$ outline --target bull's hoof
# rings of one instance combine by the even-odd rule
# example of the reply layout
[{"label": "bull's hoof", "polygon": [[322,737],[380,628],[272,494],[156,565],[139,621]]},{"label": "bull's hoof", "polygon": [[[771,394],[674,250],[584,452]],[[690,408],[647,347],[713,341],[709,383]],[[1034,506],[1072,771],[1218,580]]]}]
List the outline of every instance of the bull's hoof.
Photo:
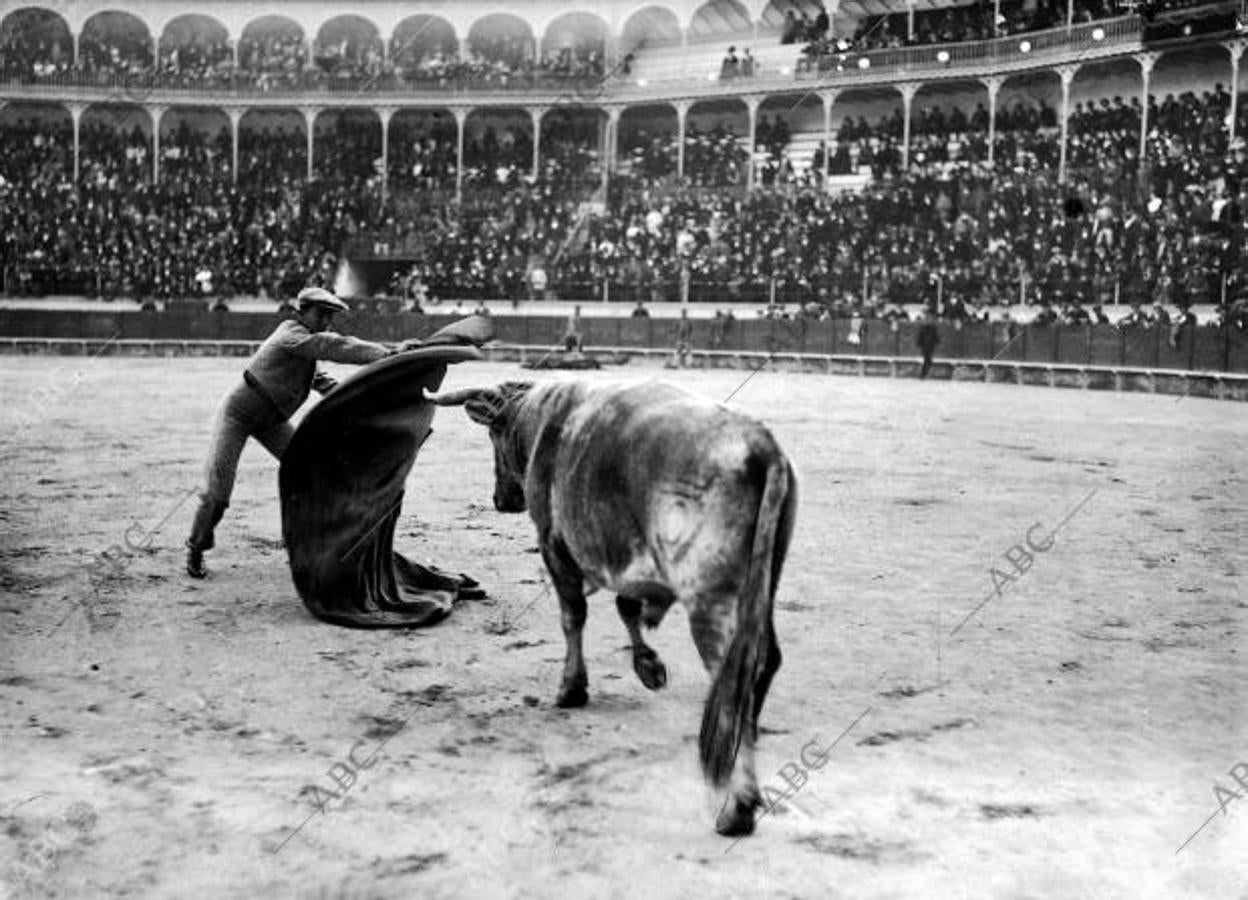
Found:
[{"label": "bull's hoof", "polygon": [[717,817],[716,824],[717,833],[726,837],[743,837],[752,834],[755,829],[755,805],[734,797],[729,799],[727,804]]},{"label": "bull's hoof", "polygon": [[568,687],[561,687],[556,698],[556,706],[560,708],[577,708],[585,706],[588,702],[588,693],[585,685],[575,685]]},{"label": "bull's hoof", "polygon": [[667,671],[664,664],[653,650],[647,647],[634,653],[634,669],[643,685],[651,691],[656,691],[665,687],[667,680]]}]

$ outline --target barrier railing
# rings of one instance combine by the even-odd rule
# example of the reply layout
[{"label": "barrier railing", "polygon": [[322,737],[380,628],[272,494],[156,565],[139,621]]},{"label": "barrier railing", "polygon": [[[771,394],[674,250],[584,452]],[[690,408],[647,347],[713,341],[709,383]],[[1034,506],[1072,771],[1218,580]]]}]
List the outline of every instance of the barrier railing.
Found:
[{"label": "barrier railing", "polygon": [[[1172,332],[1171,327],[1061,326],[1019,326],[1008,323],[967,323],[961,328],[941,322],[937,359],[1161,370],[1248,374],[1248,331],[1208,325]],[[0,309],[0,337],[87,340],[168,340],[263,341],[278,321],[278,314],[117,311],[102,312]],[[886,358],[917,358],[917,323],[841,320],[817,322],[751,318],[725,323],[706,319],[692,319],[693,349],[733,353],[845,355]],[[582,318],[580,328],[585,347],[673,348],[676,341],[678,320],[666,318]],[[393,341],[426,336],[456,317],[449,313],[422,315],[410,313],[376,315],[356,312],[337,323],[343,330],[375,340]],[[496,340],[508,344],[554,346],[561,344],[567,328],[567,316],[498,316],[494,317]]]}]

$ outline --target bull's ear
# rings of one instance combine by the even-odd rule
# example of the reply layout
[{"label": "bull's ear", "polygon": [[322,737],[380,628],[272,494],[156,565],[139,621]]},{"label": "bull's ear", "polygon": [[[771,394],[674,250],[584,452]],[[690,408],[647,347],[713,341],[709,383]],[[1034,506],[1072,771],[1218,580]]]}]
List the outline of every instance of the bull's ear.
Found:
[{"label": "bull's ear", "polygon": [[501,396],[506,403],[510,404],[515,402],[527,394],[534,385],[534,382],[522,381],[508,381],[500,384],[498,390]]},{"label": "bull's ear", "polygon": [[492,426],[500,415],[505,404],[502,394],[497,389],[479,389],[474,396],[467,400],[464,404],[465,411],[471,420],[488,427]]}]

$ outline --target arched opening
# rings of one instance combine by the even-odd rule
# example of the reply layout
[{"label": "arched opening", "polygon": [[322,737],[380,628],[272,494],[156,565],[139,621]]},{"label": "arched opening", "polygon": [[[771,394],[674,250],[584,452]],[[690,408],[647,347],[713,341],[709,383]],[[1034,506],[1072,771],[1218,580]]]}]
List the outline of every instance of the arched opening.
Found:
[{"label": "arched opening", "polygon": [[251,21],[244,27],[240,40],[238,57],[240,70],[254,76],[263,76],[263,82],[278,86],[294,85],[306,62],[307,49],[305,35],[300,25],[290,18],[277,15],[269,15]]},{"label": "arched opening", "polygon": [[388,139],[388,167],[391,187],[396,191],[413,190],[427,191],[454,188],[458,130],[454,116],[445,110],[405,109],[396,113],[390,121]]},{"label": "arched opening", "polygon": [[470,113],[465,125],[464,177],[463,184],[467,187],[489,191],[500,188],[513,188],[532,175],[533,141],[532,119],[527,113],[513,109],[478,108]]},{"label": "arched opening", "polygon": [[541,122],[539,177],[542,183],[577,196],[585,189],[601,182],[600,145],[605,112],[583,107],[561,107],[547,111]]},{"label": "arched opening", "polygon": [[[68,110],[59,104],[43,103],[12,102],[0,109],[0,173],[6,181],[23,189],[32,186],[55,183],[68,174],[72,176],[72,145],[73,137],[72,120]],[[12,208],[19,208],[25,205],[18,203]]]},{"label": "arched opening", "polygon": [[239,185],[248,189],[290,184],[304,180],[307,168],[306,147],[306,124],[302,113],[288,109],[252,109],[243,114],[239,126]]},{"label": "arched opening", "polygon": [[634,180],[658,180],[676,172],[676,138],[678,125],[677,112],[668,105],[647,105],[626,108],[619,119],[617,149],[620,172]]},{"label": "arched opening", "polygon": [[770,97],[760,105],[756,116],[754,159],[756,170],[756,184],[767,186],[786,183],[817,183],[822,173],[823,155],[826,151],[823,131],[824,107],[819,97],[808,94],[796,95],[778,95]]},{"label": "arched opening", "polygon": [[453,26],[446,20],[438,16],[421,14],[408,17],[396,26],[391,40],[390,57],[392,63],[405,75],[413,73],[426,73],[453,60],[458,52],[458,39]]},{"label": "arched opening", "polygon": [[376,111],[364,109],[323,110],[317,117],[314,128],[314,170],[319,178],[329,183],[359,186],[379,176],[381,152],[381,123]]},{"label": "arched opening", "polygon": [[742,185],[747,182],[750,157],[747,146],[748,136],[748,112],[742,100],[703,100],[691,106],[687,117],[684,158],[684,177],[691,184],[699,187]]},{"label": "arched opening", "polygon": [[500,64],[513,71],[518,71],[530,64],[535,56],[535,42],[530,26],[523,19],[508,13],[495,13],[483,17],[474,22],[469,31],[467,42],[470,54],[490,63]]},{"label": "arched opening", "polygon": [[166,25],[160,40],[161,66],[164,70],[183,75],[208,75],[219,66],[232,64],[233,52],[226,27],[218,20],[210,16],[199,14],[187,14],[176,17]]},{"label": "arched opening", "polygon": [[1056,72],[1048,71],[1006,77],[996,99],[994,161],[999,170],[1033,171],[1037,166],[1057,168],[1059,148],[1052,130],[1059,125],[1061,97],[1060,78]]},{"label": "arched opening", "polygon": [[895,88],[848,89],[838,97],[833,115],[833,140],[829,170],[832,175],[871,174],[882,178],[886,173],[897,174],[901,168],[901,141],[904,129],[903,101]]},{"label": "arched opening", "polygon": [[6,78],[24,78],[48,76],[67,69],[73,64],[73,39],[67,23],[58,13],[40,8],[22,8],[8,14],[0,25],[0,72]]},{"label": "arched opening", "polygon": [[576,77],[585,76],[599,76],[603,74],[607,25],[598,15],[585,12],[570,12],[557,17],[547,28],[541,44],[541,68],[548,74]]},{"label": "arched opening", "polygon": [[827,33],[829,26],[829,18],[823,3],[818,0],[769,0],[760,17],[760,33],[780,35],[782,43],[800,43],[821,37]]},{"label": "arched opening", "polygon": [[689,42],[711,42],[723,40],[732,40],[752,37],[753,22],[746,7],[735,0],[711,0],[698,8],[691,20],[689,28]]},{"label": "arched opening", "polygon": [[646,48],[679,45],[681,41],[681,27],[676,13],[667,7],[650,6],[633,13],[624,24],[620,39],[621,54],[634,53]]},{"label": "arched opening", "polygon": [[152,168],[152,121],[149,113],[140,106],[128,105],[96,104],[85,109],[80,120],[80,184],[86,188],[104,189],[111,185],[113,190],[128,189],[151,179]]},{"label": "arched opening", "polygon": [[160,167],[162,183],[175,182],[181,179],[198,180],[206,176],[221,185],[229,181],[232,156],[232,140],[229,119],[222,110],[204,107],[170,107],[161,118]]},{"label": "arched opening", "polygon": [[[1187,145],[1191,158],[1222,159],[1228,153],[1229,131],[1228,124],[1233,86],[1228,90],[1231,73],[1227,58],[1219,49],[1201,47],[1168,51],[1158,58],[1151,76],[1149,88],[1153,107],[1149,113],[1150,129],[1155,127],[1158,135],[1150,140],[1147,152],[1150,159],[1159,159],[1166,151],[1166,142],[1178,142]],[[1131,96],[1125,86],[1122,94]],[[1247,65],[1241,58],[1241,70]]]},{"label": "arched opening", "polygon": [[910,155],[911,166],[925,167],[964,163],[979,163],[987,160],[987,88],[982,82],[953,80],[924,84],[912,100]]},{"label": "arched opening", "polygon": [[[1104,169],[1114,166],[1134,171],[1138,167],[1142,108],[1141,101],[1141,69],[1134,59],[1123,59],[1085,65],[1080,69],[1071,85],[1067,167],[1072,171]],[[1058,117],[1062,113],[1058,96]]]},{"label": "arched opening", "polygon": [[149,70],[153,64],[153,52],[152,37],[145,23],[133,14],[119,11],[105,11],[91,16],[84,24],[79,40],[79,58],[81,66],[88,71],[110,74],[140,73]]},{"label": "arched opening", "polygon": [[323,73],[334,75],[371,75],[379,73],[383,62],[383,43],[376,25],[369,20],[357,15],[347,14],[330,19],[320,29],[314,49],[314,62]]}]

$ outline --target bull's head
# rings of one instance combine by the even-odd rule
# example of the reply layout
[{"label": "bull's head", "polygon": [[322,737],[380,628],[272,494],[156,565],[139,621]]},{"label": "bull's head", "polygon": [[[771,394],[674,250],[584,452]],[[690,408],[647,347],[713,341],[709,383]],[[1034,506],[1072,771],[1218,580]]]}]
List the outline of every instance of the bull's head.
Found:
[{"label": "bull's head", "polygon": [[514,426],[517,405],[532,386],[530,382],[504,382],[496,387],[466,389],[439,394],[426,395],[428,400],[439,406],[463,406],[470,419],[488,427],[494,450],[496,480],[493,503],[499,512],[525,512],[527,505],[523,487],[527,464],[527,448],[523,445],[522,436]]}]

